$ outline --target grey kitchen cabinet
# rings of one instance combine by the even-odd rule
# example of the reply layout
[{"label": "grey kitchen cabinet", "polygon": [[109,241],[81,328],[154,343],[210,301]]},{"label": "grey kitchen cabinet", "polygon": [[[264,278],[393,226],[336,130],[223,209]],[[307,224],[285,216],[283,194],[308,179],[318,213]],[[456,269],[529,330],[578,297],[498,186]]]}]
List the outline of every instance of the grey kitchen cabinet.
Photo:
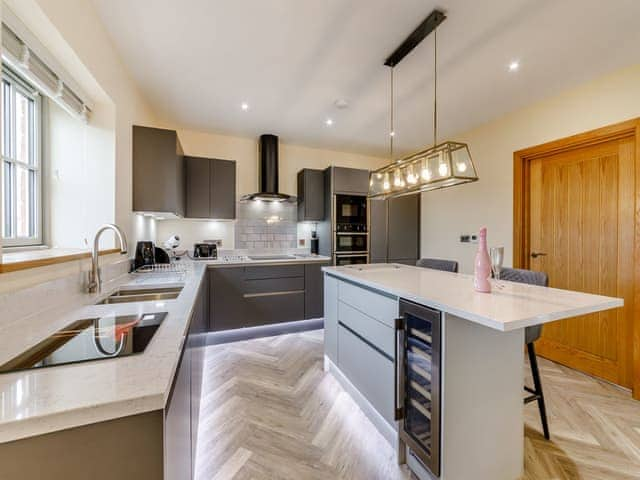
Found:
[{"label": "grey kitchen cabinet", "polygon": [[209,286],[210,293],[209,320],[209,331],[215,331],[225,330],[242,327],[245,320],[245,307],[243,295],[244,285],[244,267],[225,267],[211,269],[208,273],[210,281]]},{"label": "grey kitchen cabinet", "polygon": [[333,193],[355,194],[366,195],[368,194],[369,184],[369,170],[340,167],[330,167],[332,170],[332,189]]},{"label": "grey kitchen cabinet", "polygon": [[218,331],[314,318],[321,318],[323,314],[323,281],[321,268],[322,264],[295,264],[291,265],[277,265],[234,267],[217,267],[209,270],[210,285],[210,298],[209,331]]},{"label": "grey kitchen cabinet", "polygon": [[304,272],[305,278],[305,298],[304,319],[311,319],[322,318],[324,311],[324,281],[322,267],[330,264],[326,263],[324,264],[306,264]]},{"label": "grey kitchen cabinet", "polygon": [[185,156],[186,174],[186,217],[191,218],[210,218],[210,160],[206,158]]},{"label": "grey kitchen cabinet", "polygon": [[206,277],[198,292],[191,317],[187,334],[168,400],[164,412],[164,448],[165,456],[164,460],[165,480],[193,478],[195,470],[195,456],[197,448],[197,434],[202,386],[204,362],[205,338],[207,327],[207,306],[208,282]]},{"label": "grey kitchen cabinet", "polygon": [[419,257],[420,219],[420,195],[410,195],[402,197],[384,200],[373,200],[369,201],[370,229],[370,257],[371,263],[399,263],[414,265]]},{"label": "grey kitchen cabinet", "polygon": [[236,191],[236,161],[222,160],[188,156],[185,158],[186,170],[186,218],[235,219]]},{"label": "grey kitchen cabinet", "polygon": [[301,169],[297,175],[297,189],[298,221],[320,221],[324,220],[325,211],[324,174],[322,170],[310,169]]},{"label": "grey kitchen cabinet", "polygon": [[210,202],[210,210],[211,218],[218,219],[236,219],[236,161],[227,160],[213,159],[210,180],[211,189]]},{"label": "grey kitchen cabinet", "polygon": [[191,362],[190,349],[184,348],[181,356],[165,411],[165,480],[183,480],[187,478],[192,478],[192,442],[191,431],[192,427],[191,420]]},{"label": "grey kitchen cabinet", "polygon": [[171,214],[182,217],[185,213],[186,196],[185,191],[185,167],[182,149],[176,131],[134,125],[132,133],[133,191],[133,212],[154,212]]}]

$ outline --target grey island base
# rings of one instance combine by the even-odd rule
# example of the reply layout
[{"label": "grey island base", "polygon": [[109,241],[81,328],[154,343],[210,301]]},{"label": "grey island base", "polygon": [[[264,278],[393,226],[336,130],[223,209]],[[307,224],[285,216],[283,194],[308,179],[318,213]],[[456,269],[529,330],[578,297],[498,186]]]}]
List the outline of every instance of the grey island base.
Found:
[{"label": "grey island base", "polygon": [[515,480],[523,474],[524,454],[523,385],[524,351],[524,327],[621,306],[620,299],[505,282],[491,294],[475,293],[470,276],[391,264],[325,267],[325,370],[333,374],[385,438],[397,448],[399,463],[406,463],[420,479],[477,480]]}]

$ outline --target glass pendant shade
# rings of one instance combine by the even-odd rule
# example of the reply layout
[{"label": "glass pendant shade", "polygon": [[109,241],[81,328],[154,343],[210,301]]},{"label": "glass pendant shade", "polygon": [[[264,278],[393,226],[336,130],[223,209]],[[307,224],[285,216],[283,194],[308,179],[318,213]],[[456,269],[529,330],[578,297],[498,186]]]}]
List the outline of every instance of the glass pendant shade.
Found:
[{"label": "glass pendant shade", "polygon": [[[370,173],[370,179],[369,198],[391,198],[439,189],[476,181],[478,177],[467,144],[448,141],[394,162]],[[390,177],[393,181],[389,181]]]}]

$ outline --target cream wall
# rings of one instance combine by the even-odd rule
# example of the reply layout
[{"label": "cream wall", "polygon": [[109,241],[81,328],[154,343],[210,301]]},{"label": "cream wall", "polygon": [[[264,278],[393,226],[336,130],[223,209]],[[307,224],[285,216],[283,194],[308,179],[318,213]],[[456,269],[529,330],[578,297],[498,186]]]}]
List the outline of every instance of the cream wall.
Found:
[{"label": "cream wall", "polygon": [[[237,161],[237,192],[238,196],[249,193],[257,192],[258,186],[258,139],[222,135],[178,129],[179,138],[186,155],[233,160]],[[359,168],[373,169],[383,165],[387,161],[382,158],[350,153],[333,151],[288,144],[282,137],[279,144],[279,172],[280,192],[295,195],[297,191],[296,176],[298,171],[303,168],[310,168],[323,169],[331,165]]]},{"label": "cream wall", "polygon": [[459,243],[459,236],[464,233],[477,232],[482,225],[488,227],[488,242],[490,246],[504,245],[507,265],[511,265],[513,253],[512,231],[513,225],[513,152],[528,147],[640,116],[640,64],[611,74],[510,114],[502,118],[460,135],[456,135],[455,140],[468,142],[480,179],[477,183],[422,194],[421,256],[457,259],[461,264],[461,271],[472,272],[476,245]]},{"label": "cream wall", "polygon": [[[236,160],[236,188],[238,198],[244,194],[256,192],[258,188],[258,139],[230,136],[186,130],[178,130],[179,139],[186,155],[232,160]],[[292,195],[297,195],[297,172],[303,168],[323,169],[331,165],[367,169],[374,169],[386,163],[387,159],[350,153],[319,149],[287,144],[281,138],[279,146],[279,175],[280,191]],[[181,235],[181,248],[191,248],[193,243],[208,239],[222,239],[224,248],[234,248],[234,222],[183,220],[163,220],[157,222],[157,239],[149,238],[160,243],[173,234]],[[298,230],[298,237],[302,239],[310,239],[310,229],[303,225]]]}]

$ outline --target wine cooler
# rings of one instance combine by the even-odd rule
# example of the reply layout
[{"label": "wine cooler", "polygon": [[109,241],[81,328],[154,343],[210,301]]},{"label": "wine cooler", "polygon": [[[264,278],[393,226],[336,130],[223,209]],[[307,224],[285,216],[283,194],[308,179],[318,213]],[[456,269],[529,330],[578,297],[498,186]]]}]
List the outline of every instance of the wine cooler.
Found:
[{"label": "wine cooler", "polygon": [[396,418],[399,422],[399,434],[401,439],[426,468],[437,478],[440,474],[440,410],[441,312],[406,300],[400,299],[400,317],[396,323]]}]

